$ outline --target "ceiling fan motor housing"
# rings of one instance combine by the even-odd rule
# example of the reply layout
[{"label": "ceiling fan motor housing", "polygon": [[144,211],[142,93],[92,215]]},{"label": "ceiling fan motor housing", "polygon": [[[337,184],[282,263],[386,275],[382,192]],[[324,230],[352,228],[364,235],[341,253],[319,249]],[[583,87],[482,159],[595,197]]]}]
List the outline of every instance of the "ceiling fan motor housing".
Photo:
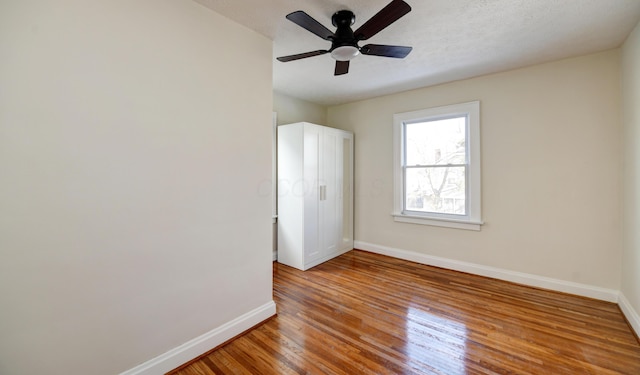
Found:
[{"label": "ceiling fan motor housing", "polygon": [[353,31],[351,28],[355,21],[355,17],[354,13],[348,10],[342,10],[333,14],[332,19],[332,24],[337,28],[332,39],[332,45],[330,51],[331,55],[335,60],[342,61],[348,61],[359,55],[359,48]]}]

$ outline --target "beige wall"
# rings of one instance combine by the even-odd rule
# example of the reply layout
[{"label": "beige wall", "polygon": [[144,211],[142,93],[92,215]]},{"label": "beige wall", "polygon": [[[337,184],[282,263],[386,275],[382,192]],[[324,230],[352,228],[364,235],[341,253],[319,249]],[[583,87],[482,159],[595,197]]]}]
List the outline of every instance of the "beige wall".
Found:
[{"label": "beige wall", "polygon": [[277,124],[280,125],[301,122],[309,122],[321,125],[326,125],[327,107],[318,104],[295,98],[282,94],[274,92],[274,100],[273,109],[277,114]]},{"label": "beige wall", "polygon": [[51,0],[45,1],[13,0],[0,2],[0,256],[0,374],[112,374],[125,371],[271,301],[271,196],[261,189],[271,177],[271,119],[271,41],[192,2],[165,0],[118,1]]},{"label": "beige wall", "polygon": [[[619,291],[621,266],[620,137],[620,58],[618,50],[596,54],[392,95],[328,108],[328,125],[354,131],[356,135],[355,173],[356,189],[355,237],[357,241],[443,258]],[[482,186],[483,218],[486,224],[477,232],[394,222],[391,214],[393,206],[392,115],[397,113],[474,100],[481,100]]]},{"label": "beige wall", "polygon": [[635,320],[636,330],[640,334],[640,284],[640,23],[628,38],[623,47],[622,54],[623,117],[624,173],[624,236],[622,282],[622,294],[629,302],[635,313]]}]

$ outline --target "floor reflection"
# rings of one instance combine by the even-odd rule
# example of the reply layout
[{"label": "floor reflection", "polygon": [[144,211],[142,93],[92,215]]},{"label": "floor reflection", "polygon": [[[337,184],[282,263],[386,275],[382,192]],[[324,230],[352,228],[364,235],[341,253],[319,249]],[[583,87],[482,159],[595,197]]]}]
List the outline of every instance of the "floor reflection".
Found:
[{"label": "floor reflection", "polygon": [[426,372],[444,373],[450,375],[466,375],[465,362],[467,330],[464,324],[437,315],[420,307],[408,307],[405,327],[406,337],[405,353],[411,362]]}]

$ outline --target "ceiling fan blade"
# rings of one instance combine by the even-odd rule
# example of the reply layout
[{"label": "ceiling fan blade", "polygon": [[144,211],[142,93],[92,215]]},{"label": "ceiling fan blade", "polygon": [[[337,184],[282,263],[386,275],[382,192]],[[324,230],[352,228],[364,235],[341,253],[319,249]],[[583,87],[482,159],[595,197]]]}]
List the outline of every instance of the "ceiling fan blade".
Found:
[{"label": "ceiling fan blade", "polygon": [[320,55],[325,54],[329,52],[328,50],[317,50],[315,51],[314,51],[298,54],[279,57],[278,56],[277,60],[283,62],[287,62],[301,59]]},{"label": "ceiling fan blade", "polygon": [[350,61],[336,61],[334,75],[343,75],[348,73],[349,69]]},{"label": "ceiling fan blade", "polygon": [[389,45],[368,44],[360,48],[360,52],[365,55],[371,55],[387,57],[398,58],[404,58],[412,51],[412,47]]},{"label": "ceiling fan blade", "polygon": [[335,34],[316,20],[303,11],[297,11],[287,15],[286,18],[303,28],[322,38],[326,40],[330,40]]},{"label": "ceiling fan blade", "polygon": [[411,11],[411,7],[405,2],[401,0],[394,0],[375,15],[361,26],[353,33],[358,40],[366,40],[381,31],[406,14]]}]

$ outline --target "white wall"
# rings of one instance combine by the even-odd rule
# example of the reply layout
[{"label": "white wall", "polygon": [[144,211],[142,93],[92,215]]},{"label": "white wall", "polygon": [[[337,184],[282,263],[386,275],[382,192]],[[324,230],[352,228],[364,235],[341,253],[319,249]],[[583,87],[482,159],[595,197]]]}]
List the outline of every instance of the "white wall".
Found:
[{"label": "white wall", "polygon": [[301,122],[309,122],[321,125],[326,125],[327,117],[327,107],[321,105],[285,95],[280,93],[274,92],[274,100],[273,109],[277,114],[277,124],[280,125]]},{"label": "white wall", "polygon": [[[597,54],[392,95],[328,108],[328,125],[354,131],[356,135],[355,173],[356,189],[355,237],[357,242],[510,271],[606,289],[614,299],[620,284],[621,262],[620,141],[620,58],[618,49]],[[391,214],[393,206],[392,117],[395,113],[476,100],[481,100],[482,186],[483,218],[486,224],[477,232],[394,222]]]},{"label": "white wall", "polygon": [[622,281],[621,293],[628,303],[627,311],[632,308],[633,312],[625,311],[629,319],[634,325],[635,330],[640,334],[640,295],[640,141],[640,23],[628,38],[622,49],[622,62],[623,114],[624,178],[624,235]]},{"label": "white wall", "polygon": [[127,1],[43,0],[6,0],[0,5],[0,374],[112,374],[125,371],[253,310],[272,303],[271,258],[271,142],[272,93],[271,88],[271,41],[190,1],[154,0]]}]

